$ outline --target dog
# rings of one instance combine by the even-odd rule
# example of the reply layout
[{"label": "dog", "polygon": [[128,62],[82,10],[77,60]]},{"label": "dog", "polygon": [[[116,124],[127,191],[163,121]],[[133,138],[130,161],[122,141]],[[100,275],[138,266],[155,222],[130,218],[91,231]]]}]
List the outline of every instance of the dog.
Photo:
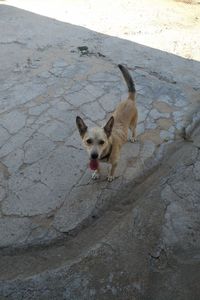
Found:
[{"label": "dog", "polygon": [[128,95],[127,99],[121,102],[117,107],[108,121],[104,127],[98,127],[88,128],[83,119],[79,116],[76,117],[76,124],[78,128],[83,144],[87,151],[89,155],[90,163],[90,168],[95,171],[92,175],[92,179],[98,179],[100,174],[100,169],[99,162],[106,162],[112,164],[108,174],[108,181],[111,182],[114,178],[115,173],[116,169],[120,156],[120,152],[123,144],[127,142],[128,136],[128,129],[130,129],[132,133],[131,142],[134,142],[136,137],[136,130],[138,115],[135,98],[136,94],[135,85],[133,80],[128,70],[122,65],[118,65],[118,66],[122,73],[127,85],[128,89]]}]

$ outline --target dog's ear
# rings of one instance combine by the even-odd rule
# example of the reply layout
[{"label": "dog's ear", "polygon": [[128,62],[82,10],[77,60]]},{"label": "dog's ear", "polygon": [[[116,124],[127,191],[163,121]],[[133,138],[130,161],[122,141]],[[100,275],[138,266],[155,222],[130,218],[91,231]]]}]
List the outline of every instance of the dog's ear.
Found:
[{"label": "dog's ear", "polygon": [[111,134],[114,123],[114,118],[112,115],[111,117],[108,121],[104,127],[104,130],[108,138],[109,138],[109,137]]},{"label": "dog's ear", "polygon": [[77,126],[81,137],[83,138],[87,130],[87,127],[85,123],[84,122],[81,117],[77,116],[76,119],[76,124]]}]

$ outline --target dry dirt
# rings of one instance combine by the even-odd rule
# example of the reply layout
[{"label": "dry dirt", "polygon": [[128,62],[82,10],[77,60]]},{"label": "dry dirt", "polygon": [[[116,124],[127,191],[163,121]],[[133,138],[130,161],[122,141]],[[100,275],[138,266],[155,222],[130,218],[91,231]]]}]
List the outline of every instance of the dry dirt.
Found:
[{"label": "dry dirt", "polygon": [[183,1],[161,0],[139,0],[141,1],[133,0],[103,0],[99,1],[87,0],[65,0],[49,1],[45,0],[41,2],[37,0],[7,0],[2,3],[17,7],[75,25],[79,25],[105,34],[114,36],[137,42],[141,44],[172,53],[189,59],[200,60],[199,42],[200,38],[200,1],[193,1],[187,0]]}]

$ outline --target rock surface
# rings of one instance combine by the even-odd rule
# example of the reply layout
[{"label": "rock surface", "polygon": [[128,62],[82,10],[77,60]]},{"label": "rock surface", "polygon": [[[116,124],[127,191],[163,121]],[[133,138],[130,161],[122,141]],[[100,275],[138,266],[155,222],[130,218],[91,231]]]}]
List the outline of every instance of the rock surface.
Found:
[{"label": "rock surface", "polygon": [[[199,127],[192,137],[192,142],[178,142],[170,146],[160,166],[149,176],[133,188],[132,183],[127,184],[122,190],[112,194],[111,205],[102,211],[100,215],[94,214],[89,224],[76,235],[51,246],[16,251],[1,250],[0,271],[0,295],[1,299],[99,299],[184,299],[198,299],[200,291],[199,281],[200,271],[200,261],[199,257],[200,245],[200,227],[199,223],[200,205],[200,176],[200,146],[195,146],[200,134]],[[88,208],[96,203],[95,194],[87,200],[90,187],[84,187],[84,191],[81,186],[73,194],[71,203],[63,208],[65,214],[71,216],[70,218],[62,219],[54,225],[58,230],[69,229],[75,225],[73,215],[75,215],[77,222],[83,217]],[[30,226],[27,219],[23,223],[15,222],[16,232],[20,238],[20,226]],[[102,195],[105,202],[110,198],[110,190]],[[99,193],[100,189],[96,184],[93,190]],[[1,226],[4,235],[5,229],[9,224]],[[75,208],[78,204],[80,211]]]},{"label": "rock surface", "polygon": [[[79,5],[59,0],[56,7],[54,1],[45,1],[38,6],[32,1],[7,0],[0,3],[0,155],[0,299],[194,299],[198,299],[199,288],[197,280],[199,275],[199,182],[200,174],[199,131],[190,137],[200,119],[199,107],[200,93],[200,60],[196,37],[199,33],[199,3],[187,4],[153,0],[150,6],[148,1],[119,1],[114,5],[107,1],[79,1]],[[128,66],[136,84],[139,115],[137,131],[138,137],[136,144],[127,143],[123,148],[117,172],[117,178],[111,183],[106,182],[107,166],[103,164],[101,178],[94,182],[88,169],[88,157],[82,145],[75,123],[76,116],[81,115],[89,126],[102,125],[116,106],[127,94],[126,87],[117,66],[118,62]],[[115,12],[117,23],[108,15]]]}]

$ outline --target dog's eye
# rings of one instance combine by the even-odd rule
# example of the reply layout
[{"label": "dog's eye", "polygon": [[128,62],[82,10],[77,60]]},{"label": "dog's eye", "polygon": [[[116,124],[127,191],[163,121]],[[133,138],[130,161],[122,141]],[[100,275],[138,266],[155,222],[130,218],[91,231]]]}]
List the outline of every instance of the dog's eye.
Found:
[{"label": "dog's eye", "polygon": [[103,145],[105,142],[102,140],[100,140],[99,143],[99,145]]},{"label": "dog's eye", "polygon": [[89,139],[85,142],[87,142],[87,144],[92,144],[92,139]]}]

